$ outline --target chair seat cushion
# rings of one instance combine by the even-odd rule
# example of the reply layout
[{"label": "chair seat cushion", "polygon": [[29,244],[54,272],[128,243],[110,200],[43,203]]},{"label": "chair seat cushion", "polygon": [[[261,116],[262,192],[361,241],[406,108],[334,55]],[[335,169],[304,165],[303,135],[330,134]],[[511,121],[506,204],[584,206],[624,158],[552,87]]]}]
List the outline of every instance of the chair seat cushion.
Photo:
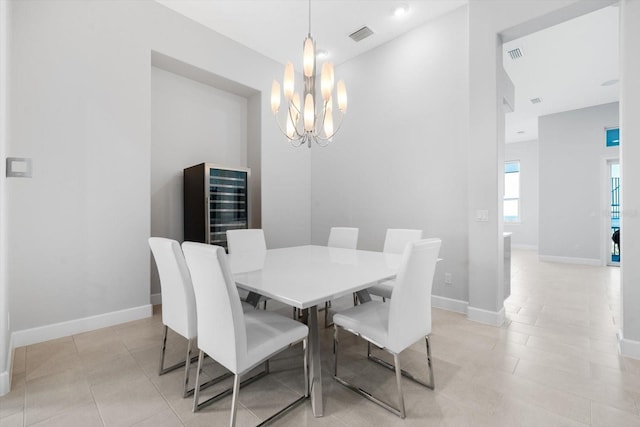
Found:
[{"label": "chair seat cushion", "polygon": [[388,347],[388,334],[389,302],[371,301],[342,311],[334,315],[333,320],[335,324],[360,335],[380,347]]},{"label": "chair seat cushion", "polygon": [[394,289],[395,281],[393,280],[383,280],[367,289],[370,294],[389,299],[392,297],[393,287]]},{"label": "chair seat cushion", "polygon": [[286,347],[307,337],[308,333],[308,327],[302,323],[281,315],[263,310],[257,310],[253,309],[244,313],[246,329],[247,347],[247,358],[241,366],[238,366],[238,371],[243,372],[262,362],[273,354]]}]

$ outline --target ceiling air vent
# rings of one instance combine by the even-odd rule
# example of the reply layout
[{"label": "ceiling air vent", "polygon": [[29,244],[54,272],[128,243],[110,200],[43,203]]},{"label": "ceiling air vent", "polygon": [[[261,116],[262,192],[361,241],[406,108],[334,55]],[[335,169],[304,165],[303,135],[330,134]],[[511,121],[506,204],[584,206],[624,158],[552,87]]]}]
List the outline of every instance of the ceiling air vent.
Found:
[{"label": "ceiling air vent", "polygon": [[507,51],[507,54],[514,60],[523,57],[523,53],[521,49],[520,48],[517,48]]},{"label": "ceiling air vent", "polygon": [[350,38],[356,42],[358,42],[374,34],[372,30],[368,27],[367,26],[363,26],[363,27],[355,31],[349,35]]},{"label": "ceiling air vent", "polygon": [[534,98],[529,101],[533,104],[538,104],[542,102],[542,99],[540,98]]}]

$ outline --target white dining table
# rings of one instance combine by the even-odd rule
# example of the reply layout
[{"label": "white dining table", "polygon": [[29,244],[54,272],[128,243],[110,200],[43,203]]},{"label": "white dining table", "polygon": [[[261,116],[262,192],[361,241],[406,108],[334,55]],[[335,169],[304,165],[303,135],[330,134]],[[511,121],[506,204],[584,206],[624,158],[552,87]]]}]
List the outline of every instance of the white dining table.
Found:
[{"label": "white dining table", "polygon": [[230,266],[237,284],[248,291],[262,295],[303,310],[308,308],[309,344],[309,380],[313,415],[317,417],[323,416],[322,378],[318,326],[318,306],[329,300],[363,290],[378,281],[394,277],[401,261],[401,255],[378,252],[309,245],[269,250],[248,255],[245,253],[240,256],[229,255]]}]

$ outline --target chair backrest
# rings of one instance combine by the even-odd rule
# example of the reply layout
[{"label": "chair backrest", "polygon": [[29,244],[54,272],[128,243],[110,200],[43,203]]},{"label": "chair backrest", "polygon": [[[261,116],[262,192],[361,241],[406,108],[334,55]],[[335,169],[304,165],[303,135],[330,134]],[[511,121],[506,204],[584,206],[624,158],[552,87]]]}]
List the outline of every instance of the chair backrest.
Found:
[{"label": "chair backrest", "polygon": [[226,253],[222,247],[192,242],[185,242],[182,246],[188,267],[191,274],[197,308],[197,320],[199,325],[198,338],[198,347],[233,373],[238,373],[238,367],[246,357],[247,348],[245,322],[238,292],[230,271]]},{"label": "chair backrest", "polygon": [[227,236],[227,241],[229,254],[236,254],[244,252],[267,252],[266,243],[264,233],[262,229],[240,229],[236,230],[229,230],[226,232]]},{"label": "chair backrest", "polygon": [[148,241],[156,263],[160,279],[162,299],[162,320],[164,324],[187,339],[193,338],[197,336],[196,304],[190,274],[182,251],[178,242],[170,239],[158,237],[151,237]]},{"label": "chair backrest", "polygon": [[327,246],[332,247],[350,249],[356,249],[358,240],[359,228],[343,227],[331,227]]},{"label": "chair backrest", "polygon": [[383,252],[388,253],[402,254],[403,253],[407,243],[417,241],[422,239],[423,234],[423,230],[405,229],[387,229],[384,243]]},{"label": "chair backrest", "polygon": [[391,351],[399,352],[431,332],[431,293],[435,268],[441,243],[441,239],[425,239],[417,242],[408,243],[403,253],[403,258],[397,276],[392,297],[390,301],[388,331],[389,337],[388,346]]}]

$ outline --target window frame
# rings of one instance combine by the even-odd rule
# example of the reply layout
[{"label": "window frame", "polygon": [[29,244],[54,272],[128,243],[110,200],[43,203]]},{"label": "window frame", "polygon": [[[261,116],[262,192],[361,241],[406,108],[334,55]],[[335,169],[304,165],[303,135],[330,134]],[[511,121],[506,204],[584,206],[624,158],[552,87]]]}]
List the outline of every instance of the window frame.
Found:
[{"label": "window frame", "polygon": [[[518,173],[518,188],[517,197],[507,197],[506,192],[506,188],[503,197],[503,223],[516,224],[521,223],[521,184],[520,180],[522,175],[521,174],[521,162],[519,159],[507,160],[504,162],[503,173],[503,179],[506,187],[506,178],[508,173]],[[517,204],[517,216],[505,216],[505,202],[509,201],[515,201]],[[517,164],[517,170],[507,170],[509,164]]]}]

